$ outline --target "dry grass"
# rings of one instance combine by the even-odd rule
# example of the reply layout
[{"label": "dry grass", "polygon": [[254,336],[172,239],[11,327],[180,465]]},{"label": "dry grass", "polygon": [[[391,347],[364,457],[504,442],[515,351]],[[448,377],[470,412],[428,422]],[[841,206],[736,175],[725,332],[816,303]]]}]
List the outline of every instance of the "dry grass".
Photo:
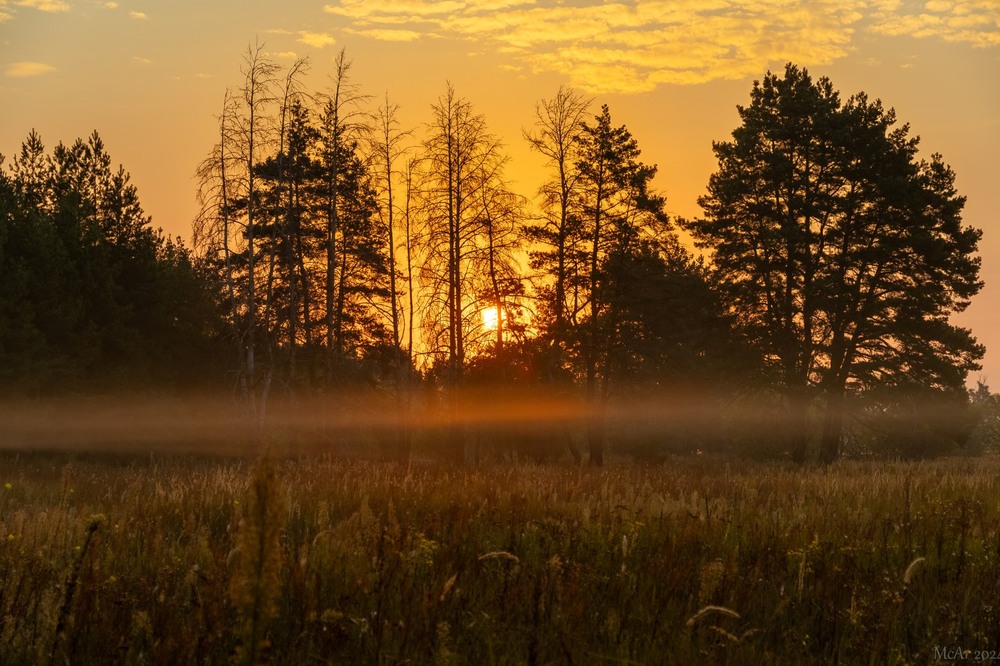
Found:
[{"label": "dry grass", "polygon": [[806,470],[774,465],[683,459],[657,468],[623,465],[597,470],[561,466],[413,467],[310,459],[260,465],[224,460],[146,459],[34,453],[0,455],[0,658],[1,663],[218,663],[228,661],[287,663],[652,663],[920,663],[932,660],[935,646],[995,649],[1000,626],[996,594],[1000,587],[1000,461],[994,458],[902,464],[844,463],[826,469]]}]

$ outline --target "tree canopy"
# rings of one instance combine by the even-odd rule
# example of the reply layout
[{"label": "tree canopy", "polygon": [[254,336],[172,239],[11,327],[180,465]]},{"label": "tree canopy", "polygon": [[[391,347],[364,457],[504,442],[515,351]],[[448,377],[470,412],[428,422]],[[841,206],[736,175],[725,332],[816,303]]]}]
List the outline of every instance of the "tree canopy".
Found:
[{"label": "tree canopy", "polygon": [[770,73],[753,87],[749,106],[738,108],[743,123],[734,130],[732,140],[713,144],[719,166],[700,202],[707,216],[685,224],[701,248],[708,249],[730,304],[774,368],[796,428],[791,429],[793,456],[800,461],[806,456],[808,407],[816,398],[822,402],[825,415],[820,456],[829,461],[838,455],[845,394],[864,394],[875,389],[913,385],[946,392],[963,392],[967,372],[976,369],[984,351],[968,330],[951,324],[950,316],[964,309],[981,287],[977,244],[982,232],[962,224],[963,198],[955,192],[953,171],[936,154],[927,160],[917,159],[918,138],[910,136],[908,124],[898,125],[894,111],[860,93],[843,102],[827,78],[814,81],[806,70],[788,64],[783,76]]},{"label": "tree canopy", "polygon": [[124,168],[112,169],[111,160],[98,133],[68,145],[59,143],[49,154],[37,132],[31,132],[7,171],[0,174],[0,378],[6,390],[37,394],[89,388],[136,386],[161,387],[198,379],[189,372],[194,367],[208,368],[216,319],[213,298],[182,242],[154,229],[140,204],[137,192]]}]

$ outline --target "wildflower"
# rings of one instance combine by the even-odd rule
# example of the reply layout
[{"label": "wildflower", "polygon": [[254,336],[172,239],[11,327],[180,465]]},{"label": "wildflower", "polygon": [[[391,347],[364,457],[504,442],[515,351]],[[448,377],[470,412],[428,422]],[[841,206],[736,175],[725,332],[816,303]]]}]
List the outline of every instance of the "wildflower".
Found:
[{"label": "wildflower", "polygon": [[5,490],[12,490],[12,484],[8,482],[9,483],[5,483],[4,486]]}]

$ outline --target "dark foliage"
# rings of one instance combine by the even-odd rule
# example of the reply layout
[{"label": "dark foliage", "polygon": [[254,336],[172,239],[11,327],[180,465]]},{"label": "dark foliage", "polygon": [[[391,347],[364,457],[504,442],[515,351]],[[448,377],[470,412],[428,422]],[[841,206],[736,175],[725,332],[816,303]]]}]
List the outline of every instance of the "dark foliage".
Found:
[{"label": "dark foliage", "polygon": [[771,363],[787,402],[789,445],[797,461],[805,459],[810,438],[809,411],[818,402],[823,415],[819,457],[828,462],[839,454],[848,397],[917,386],[920,390],[962,395],[968,371],[976,369],[984,351],[968,330],[951,324],[951,315],[964,309],[981,287],[977,246],[982,233],[961,223],[964,200],[954,189],[954,173],[935,154],[930,161],[917,160],[917,139],[910,136],[908,125],[896,126],[895,113],[860,92],[843,103],[828,79],[813,80],[806,71],[788,64],[783,77],[770,73],[753,87],[750,106],[739,108],[742,123],[733,133],[733,140],[713,145],[720,164],[700,202],[708,215],[686,224],[700,246],[709,249],[729,303]]},{"label": "dark foliage", "polygon": [[44,394],[78,390],[169,387],[207,379],[217,324],[210,290],[180,240],[168,238],[151,226],[127,173],[120,167],[116,172],[97,132],[68,146],[60,144],[48,155],[39,136],[32,131],[8,170],[0,175],[0,382],[7,392]]}]

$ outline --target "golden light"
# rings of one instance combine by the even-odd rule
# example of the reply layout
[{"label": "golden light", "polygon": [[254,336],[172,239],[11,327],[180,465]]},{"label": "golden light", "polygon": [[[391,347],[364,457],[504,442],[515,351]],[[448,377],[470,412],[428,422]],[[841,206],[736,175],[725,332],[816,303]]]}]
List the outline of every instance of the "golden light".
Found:
[{"label": "golden light", "polygon": [[[481,310],[481,315],[484,327],[488,330],[495,331],[497,328],[500,319],[498,315],[498,310],[496,306],[491,306]],[[504,312],[503,319],[506,323],[506,314]]]}]

